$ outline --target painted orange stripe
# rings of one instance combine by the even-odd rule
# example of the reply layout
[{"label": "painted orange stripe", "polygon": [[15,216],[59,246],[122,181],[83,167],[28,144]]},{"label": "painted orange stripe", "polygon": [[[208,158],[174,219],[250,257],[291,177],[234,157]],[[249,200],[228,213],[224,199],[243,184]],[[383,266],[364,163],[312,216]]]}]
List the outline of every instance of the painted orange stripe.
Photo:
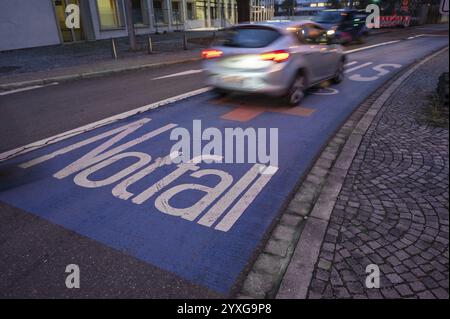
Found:
[{"label": "painted orange stripe", "polygon": [[263,113],[264,113],[264,111],[260,109],[253,109],[243,108],[239,107],[241,108],[236,108],[236,109],[221,116],[222,119],[232,120],[236,121],[245,122],[250,120],[258,116]]},{"label": "painted orange stripe", "polygon": [[308,108],[302,107],[296,107],[292,108],[283,108],[276,111],[281,113],[299,116],[303,116],[307,117],[314,113],[315,111],[315,109]]}]

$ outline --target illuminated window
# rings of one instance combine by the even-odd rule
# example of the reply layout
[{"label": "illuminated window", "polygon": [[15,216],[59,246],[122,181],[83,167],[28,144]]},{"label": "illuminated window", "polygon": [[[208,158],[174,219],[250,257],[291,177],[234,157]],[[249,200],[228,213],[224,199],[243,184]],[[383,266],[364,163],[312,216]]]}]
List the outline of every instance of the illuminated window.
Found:
[{"label": "illuminated window", "polygon": [[100,25],[102,29],[109,29],[123,27],[123,20],[121,17],[121,12],[118,6],[117,0],[97,0],[97,4],[98,10],[99,15]]}]

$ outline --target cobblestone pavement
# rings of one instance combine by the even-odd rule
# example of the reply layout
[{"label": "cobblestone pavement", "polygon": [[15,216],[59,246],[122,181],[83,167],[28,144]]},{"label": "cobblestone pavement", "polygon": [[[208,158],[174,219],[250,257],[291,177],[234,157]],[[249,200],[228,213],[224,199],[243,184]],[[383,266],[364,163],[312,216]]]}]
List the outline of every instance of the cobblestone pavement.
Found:
[{"label": "cobblestone pavement", "polygon": [[[435,127],[417,119],[423,118],[424,109],[430,100],[430,95],[435,89],[439,75],[448,69],[448,52],[444,52],[418,69],[385,105],[373,122],[362,142],[350,169],[333,211],[308,292],[308,298],[449,298],[449,157],[448,153],[449,137],[448,128]],[[366,266],[370,264],[377,264],[380,270],[380,289],[365,289]]]}]

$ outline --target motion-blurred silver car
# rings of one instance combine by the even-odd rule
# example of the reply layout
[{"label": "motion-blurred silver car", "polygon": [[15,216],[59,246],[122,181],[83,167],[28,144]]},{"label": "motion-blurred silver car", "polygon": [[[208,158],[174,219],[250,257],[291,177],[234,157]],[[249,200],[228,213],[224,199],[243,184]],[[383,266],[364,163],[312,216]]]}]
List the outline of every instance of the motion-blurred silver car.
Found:
[{"label": "motion-blurred silver car", "polygon": [[208,78],[208,83],[219,94],[225,94],[229,92],[258,93],[274,96],[283,96],[290,105],[298,105],[305,95],[306,89],[327,80],[332,80],[337,83],[342,82],[345,61],[346,57],[341,46],[335,41],[332,30],[328,31],[318,24],[310,21],[295,22],[281,21],[270,21],[258,23],[238,25],[227,30],[225,36],[221,42],[209,49],[201,51]]}]

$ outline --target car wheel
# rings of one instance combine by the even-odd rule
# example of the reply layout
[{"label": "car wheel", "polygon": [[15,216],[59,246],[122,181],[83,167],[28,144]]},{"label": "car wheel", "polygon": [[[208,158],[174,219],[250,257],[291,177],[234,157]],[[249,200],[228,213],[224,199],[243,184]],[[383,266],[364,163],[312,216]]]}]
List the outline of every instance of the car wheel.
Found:
[{"label": "car wheel", "polygon": [[339,63],[338,68],[336,72],[336,74],[334,78],[333,77],[333,82],[337,84],[338,83],[342,82],[344,78],[344,62],[342,59]]},{"label": "car wheel", "polygon": [[296,76],[296,77],[291,86],[286,97],[287,103],[291,106],[297,106],[303,99],[305,95],[306,85],[305,77],[300,73]]},{"label": "car wheel", "polygon": [[220,89],[218,88],[214,88],[213,87],[212,92],[215,96],[215,97],[220,98],[226,97],[228,94],[229,93],[225,90]]}]

